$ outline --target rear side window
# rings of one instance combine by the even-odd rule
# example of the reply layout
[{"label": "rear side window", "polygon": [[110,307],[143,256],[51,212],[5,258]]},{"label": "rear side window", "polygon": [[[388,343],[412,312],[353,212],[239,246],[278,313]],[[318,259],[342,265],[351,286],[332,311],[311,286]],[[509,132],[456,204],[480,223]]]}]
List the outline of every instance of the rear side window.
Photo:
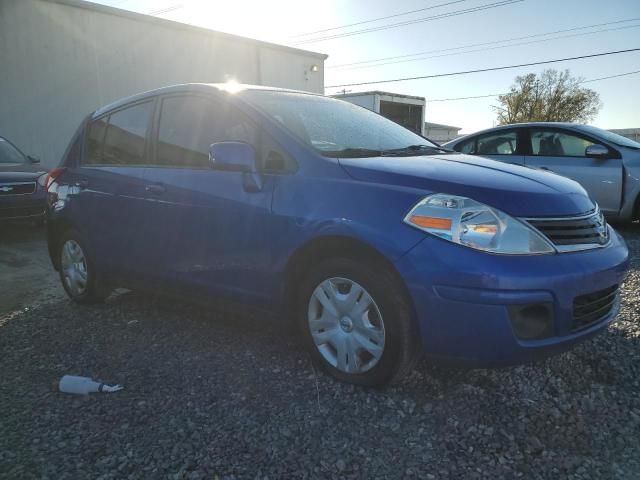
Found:
[{"label": "rear side window", "polygon": [[102,150],[107,124],[107,118],[102,118],[90,123],[87,136],[87,143],[86,154],[82,163],[87,164],[102,164]]},{"label": "rear side window", "polygon": [[145,163],[145,142],[151,116],[153,102],[149,101],[126,108],[113,113],[105,118],[99,119],[91,123],[87,137],[87,153],[84,159],[83,164],[104,165],[141,165]]},{"label": "rear side window", "polygon": [[258,130],[248,119],[225,103],[218,103],[198,96],[179,96],[163,98],[160,115],[155,165],[188,168],[198,168],[202,169],[210,167],[208,159],[209,146],[213,143],[225,141],[233,141],[244,142],[252,145],[258,149]]},{"label": "rear side window", "polygon": [[481,155],[510,155],[515,154],[517,147],[517,135],[515,131],[500,131],[477,137],[477,143],[476,154]]},{"label": "rear side window", "polygon": [[104,142],[103,157],[103,163],[109,165],[139,165],[144,164],[144,153],[146,133],[148,128],[152,105],[152,102],[146,102],[116,112],[110,115]]}]

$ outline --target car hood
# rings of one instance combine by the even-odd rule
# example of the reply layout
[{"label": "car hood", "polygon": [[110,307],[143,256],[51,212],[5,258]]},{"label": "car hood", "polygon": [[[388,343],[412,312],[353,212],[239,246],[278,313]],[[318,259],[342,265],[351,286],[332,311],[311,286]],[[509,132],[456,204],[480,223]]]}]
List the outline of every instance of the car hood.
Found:
[{"label": "car hood", "polygon": [[479,157],[474,157],[461,154],[447,154],[439,156],[384,157],[362,158],[339,158],[339,163],[352,178],[363,181],[415,188],[431,193],[446,193],[465,196],[494,207],[512,215],[522,217],[576,215],[593,209],[594,205],[583,188],[574,181],[552,173],[512,164],[508,164]]},{"label": "car hood", "polygon": [[27,181],[33,181],[46,172],[46,169],[39,165],[25,164],[0,164],[0,183]]}]

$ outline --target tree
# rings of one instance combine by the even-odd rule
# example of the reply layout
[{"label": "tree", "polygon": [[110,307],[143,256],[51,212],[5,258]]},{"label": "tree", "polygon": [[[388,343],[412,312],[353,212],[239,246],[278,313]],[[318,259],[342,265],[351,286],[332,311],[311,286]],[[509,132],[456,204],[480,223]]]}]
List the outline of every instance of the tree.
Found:
[{"label": "tree", "polygon": [[499,106],[493,106],[497,113],[497,120],[501,124],[538,121],[587,123],[594,118],[602,106],[598,93],[590,89],[581,87],[582,79],[571,76],[568,70],[561,72],[549,68],[539,75],[531,74],[516,77],[515,82],[511,87],[509,93],[498,96]]}]

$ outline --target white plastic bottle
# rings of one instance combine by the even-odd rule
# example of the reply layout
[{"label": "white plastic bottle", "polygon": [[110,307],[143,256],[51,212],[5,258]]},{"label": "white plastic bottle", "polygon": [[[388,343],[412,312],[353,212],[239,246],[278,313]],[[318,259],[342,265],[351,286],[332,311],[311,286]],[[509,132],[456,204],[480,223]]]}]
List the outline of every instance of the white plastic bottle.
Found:
[{"label": "white plastic bottle", "polygon": [[118,384],[113,386],[97,382],[90,378],[70,375],[64,375],[59,383],[59,390],[64,393],[79,394],[86,395],[93,392],[115,392],[124,388]]}]

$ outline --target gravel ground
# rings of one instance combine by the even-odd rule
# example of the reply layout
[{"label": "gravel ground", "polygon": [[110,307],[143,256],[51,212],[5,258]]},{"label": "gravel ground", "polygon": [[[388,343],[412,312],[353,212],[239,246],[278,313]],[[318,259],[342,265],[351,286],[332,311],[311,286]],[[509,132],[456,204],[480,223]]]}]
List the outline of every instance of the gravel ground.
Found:
[{"label": "gravel ground", "polygon": [[[497,370],[445,370],[423,364],[400,386],[383,390],[368,390],[337,383],[315,370],[294,337],[261,315],[182,305],[130,293],[112,297],[105,305],[86,307],[72,305],[59,295],[0,316],[0,478],[187,478],[451,478],[632,479],[640,476],[640,224],[622,230],[634,257],[633,269],[623,288],[623,307],[618,321],[603,334],[564,355],[533,365]],[[55,392],[55,382],[65,373],[86,375],[125,385],[122,392],[78,397]]]}]

